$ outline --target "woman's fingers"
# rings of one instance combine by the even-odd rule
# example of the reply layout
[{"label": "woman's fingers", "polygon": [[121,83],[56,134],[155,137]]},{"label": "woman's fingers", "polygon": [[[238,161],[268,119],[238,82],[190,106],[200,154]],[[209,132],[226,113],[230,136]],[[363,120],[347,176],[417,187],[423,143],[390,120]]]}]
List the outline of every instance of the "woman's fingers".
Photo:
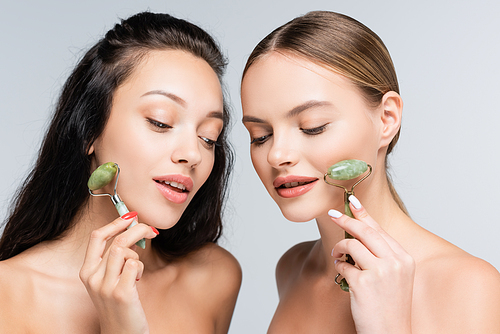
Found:
[{"label": "woman's fingers", "polygon": [[346,216],[336,211],[328,212],[336,224],[351,234],[357,239],[344,239],[337,243],[332,251],[332,256],[337,259],[346,254],[350,254],[357,265],[352,265],[343,261],[335,260],[336,269],[349,283],[350,287],[356,287],[356,289],[364,289],[390,280],[394,282],[404,281],[412,282],[415,267],[413,259],[396,240],[386,233],[368,213],[354,196],[350,196],[350,207],[355,219]]},{"label": "woman's fingers", "polygon": [[133,220],[137,216],[137,212],[130,212],[127,216],[121,217],[106,225],[92,232],[90,238],[85,257],[84,263],[81,271],[84,275],[88,270],[94,272],[96,267],[100,264],[108,241],[119,233],[125,231],[127,227]]},{"label": "woman's fingers", "polygon": [[343,261],[337,259],[336,261],[335,259],[335,268],[340,275],[345,278],[348,282],[357,280],[362,271],[357,268],[353,265]]},{"label": "woman's fingers", "polygon": [[[81,278],[83,279],[91,274],[102,278],[106,274],[110,251],[116,247],[123,250],[127,249],[134,248],[135,243],[143,238],[152,239],[159,233],[154,227],[140,223],[127,230],[127,228],[130,224],[137,216],[137,212],[130,212],[125,215],[104,226],[101,228],[92,232],[83,266],[80,273]],[[108,269],[116,274],[120,261],[127,261],[115,256],[113,259],[111,268]],[[109,240],[114,237],[113,241],[106,252],[106,246]],[[134,254],[129,258],[135,258]]]},{"label": "woman's fingers", "polygon": [[123,269],[120,280],[117,285],[117,289],[126,291],[133,287],[136,283],[142,276],[144,268],[144,264],[140,261],[129,259],[124,263]]},{"label": "woman's fingers", "polygon": [[150,239],[155,237],[160,233],[153,227],[140,223],[126,229],[136,219],[137,213],[131,212],[92,233],[83,266],[80,272],[80,277],[100,315],[101,327],[102,332],[117,332],[113,328],[117,325],[129,328],[139,325],[141,332],[147,329],[147,323],[137,290],[136,281],[141,278],[144,270],[144,264],[139,260],[139,256],[135,251],[135,243],[144,238]]},{"label": "woman's fingers", "polygon": [[363,269],[369,268],[377,259],[359,240],[355,239],[344,239],[336,244],[332,252],[332,257],[337,259],[341,258],[345,254],[350,254],[355,261],[357,266]]},{"label": "woman's fingers", "polygon": [[117,281],[123,279],[123,273],[125,269],[125,265],[127,261],[132,260],[139,262],[139,257],[137,253],[131,249],[115,245],[110,246],[110,247],[106,262],[104,268],[104,272],[103,279],[102,283],[104,288],[109,288],[111,289],[115,287],[117,283]]},{"label": "woman's fingers", "polygon": [[[154,227],[139,223],[115,237],[110,246],[104,255],[102,261],[97,270],[97,274],[103,277],[107,274],[109,278],[111,272],[115,275],[115,279],[121,272],[119,265],[124,263],[124,256],[114,256],[111,262],[109,258],[113,249],[116,253],[118,249],[123,253],[130,254],[135,253],[135,243],[139,240],[144,238],[149,239],[156,237],[157,231]],[[131,258],[136,258],[134,254]],[[111,265],[111,269],[107,267]]]},{"label": "woman's fingers", "polygon": [[394,252],[399,253],[406,253],[406,252],[399,243],[394,240],[367,212],[358,199],[352,194],[349,198],[350,204],[350,208],[355,218],[365,223],[369,226],[373,228],[388,244]]},{"label": "woman's fingers", "polygon": [[380,234],[380,233],[368,224],[366,222],[367,217],[369,217],[368,213],[362,208],[358,212],[360,219],[354,219],[342,214],[335,210],[330,210],[329,214],[334,222],[340,227],[362,243],[371,253],[377,257],[380,257],[393,251],[386,241]]},{"label": "woman's fingers", "polygon": [[[119,246],[125,248],[134,248],[136,242],[144,238],[148,239],[152,239],[158,235],[158,231],[152,226],[147,225],[142,223],[138,223],[125,231],[116,236],[113,240],[110,246],[114,245]],[[106,252],[109,253],[109,250]]]}]

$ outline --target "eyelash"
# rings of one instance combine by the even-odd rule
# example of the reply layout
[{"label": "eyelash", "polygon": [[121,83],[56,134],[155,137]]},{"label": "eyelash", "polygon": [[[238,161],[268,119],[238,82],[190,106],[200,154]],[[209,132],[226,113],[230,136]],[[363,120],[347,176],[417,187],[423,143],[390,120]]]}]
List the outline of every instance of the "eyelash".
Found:
[{"label": "eyelash", "polygon": [[317,135],[318,135],[324,132],[326,128],[329,123],[327,123],[323,125],[315,128],[308,129],[300,128],[301,131],[305,134],[310,136]]},{"label": "eyelash", "polygon": [[268,134],[268,135],[263,136],[252,139],[250,144],[252,145],[259,146],[263,144],[267,141],[268,138],[272,136],[272,134]]},{"label": "eyelash", "polygon": [[[300,128],[301,131],[305,134],[309,136],[319,135],[320,134],[324,132],[326,128],[329,123],[328,123],[321,126],[315,128],[309,129]],[[270,134],[263,136],[252,139],[250,145],[254,144],[255,146],[259,146],[265,143],[272,135],[273,134]]]},{"label": "eyelash", "polygon": [[[165,131],[169,129],[172,129],[173,127],[167,124],[162,123],[148,118],[147,121],[156,128],[157,128],[157,131]],[[206,149],[211,149],[215,146],[221,146],[218,142],[205,137],[199,137],[203,142],[204,146],[208,148]]]},{"label": "eyelash", "polygon": [[170,125],[162,123],[152,119],[148,118],[147,121],[156,128],[161,131],[162,130],[167,130],[173,128]]},{"label": "eyelash", "polygon": [[198,137],[203,141],[204,145],[209,149],[215,148],[213,147],[215,146],[220,146],[220,144],[213,140],[209,139],[205,137],[200,137],[202,136]]}]

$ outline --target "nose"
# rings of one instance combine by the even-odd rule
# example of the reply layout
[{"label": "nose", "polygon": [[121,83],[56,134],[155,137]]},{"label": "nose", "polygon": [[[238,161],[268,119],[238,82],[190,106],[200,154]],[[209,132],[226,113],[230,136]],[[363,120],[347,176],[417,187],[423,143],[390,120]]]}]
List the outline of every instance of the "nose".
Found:
[{"label": "nose", "polygon": [[299,153],[293,143],[290,136],[279,135],[275,132],[272,139],[273,141],[272,145],[267,157],[268,163],[273,167],[278,169],[280,168],[291,167],[297,164],[299,157]]},{"label": "nose", "polygon": [[194,168],[200,164],[202,160],[199,144],[200,140],[195,132],[194,134],[179,136],[176,141],[176,146],[173,151],[171,158],[174,163],[184,164],[190,168]]}]

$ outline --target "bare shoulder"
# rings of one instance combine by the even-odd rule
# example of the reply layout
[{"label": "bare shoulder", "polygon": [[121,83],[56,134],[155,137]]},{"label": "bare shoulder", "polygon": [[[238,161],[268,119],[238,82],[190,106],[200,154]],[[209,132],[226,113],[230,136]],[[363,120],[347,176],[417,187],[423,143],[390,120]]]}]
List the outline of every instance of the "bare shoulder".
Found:
[{"label": "bare shoulder", "polygon": [[22,315],[20,311],[25,306],[22,301],[25,300],[29,303],[29,296],[25,295],[30,293],[26,283],[25,273],[19,261],[15,258],[11,258],[0,262],[0,331],[5,332],[14,330],[16,325],[16,321],[22,319]]},{"label": "bare shoulder", "polygon": [[242,270],[236,258],[229,252],[220,246],[212,243],[206,245],[198,251],[194,252],[184,259],[184,277],[185,291],[190,291],[191,296],[204,311],[209,313],[214,322],[215,330],[216,333],[227,333],[238,295],[242,280]]},{"label": "bare shoulder", "polygon": [[298,275],[306,260],[313,248],[317,241],[309,241],[300,243],[295,245],[283,254],[278,263],[276,267],[276,279],[279,293],[284,290],[291,284]]},{"label": "bare shoulder", "polygon": [[278,262],[276,269],[277,276],[288,275],[302,265],[316,243],[318,241],[307,241],[295,245],[288,250],[283,254]]},{"label": "bare shoulder", "polygon": [[21,261],[18,261],[18,257],[14,257],[0,262],[0,300],[4,301],[7,294],[12,294],[12,287],[16,286],[16,285],[21,283],[24,279],[26,269],[23,266]]},{"label": "bare shoulder", "polygon": [[[441,239],[441,241],[435,244],[433,252],[418,261],[417,264],[418,275],[425,280],[433,280],[435,285],[444,292],[453,288],[464,288],[462,293],[468,293],[468,291],[477,291],[483,287],[490,289],[500,289],[500,274],[496,268],[487,262],[468,253],[456,246],[446,241]],[[465,289],[466,285],[469,288]]]},{"label": "bare shoulder", "polygon": [[471,255],[457,247],[444,241],[436,251],[434,255],[417,263],[417,274],[415,284],[415,295],[418,313],[424,318],[432,319],[440,319],[440,324],[435,323],[442,328],[433,328],[444,332],[465,333],[477,332],[486,333],[500,333],[500,327],[500,288],[500,274],[496,268],[487,262]]},{"label": "bare shoulder", "polygon": [[224,277],[231,278],[229,277],[241,279],[241,268],[239,263],[235,257],[228,251],[219,245],[212,243],[208,243],[199,250],[188,256],[188,260],[189,264],[193,269],[201,271],[211,275],[214,275],[220,278]]},{"label": "bare shoulder", "polygon": [[[6,301],[7,294],[9,290],[10,282],[11,281],[13,276],[12,269],[8,262],[10,260],[3,260],[5,261],[0,261],[0,300],[4,301],[5,299]],[[0,310],[2,307],[2,303],[0,303]]]},{"label": "bare shoulder", "polygon": [[230,298],[238,294],[242,279],[242,271],[239,263],[235,257],[229,252],[220,246],[213,243],[209,243],[198,250],[189,255],[184,259],[185,264],[182,266],[188,270],[185,270],[186,281],[192,283],[196,282],[196,285],[190,285],[197,287],[198,293],[209,293],[219,297],[212,300]]}]

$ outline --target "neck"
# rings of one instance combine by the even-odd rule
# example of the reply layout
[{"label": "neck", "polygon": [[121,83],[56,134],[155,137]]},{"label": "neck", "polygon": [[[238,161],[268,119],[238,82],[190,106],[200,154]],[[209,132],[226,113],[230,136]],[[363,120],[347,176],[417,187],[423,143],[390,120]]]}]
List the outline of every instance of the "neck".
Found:
[{"label": "neck", "polygon": [[334,260],[331,256],[331,252],[336,244],[343,239],[345,234],[344,231],[331,221],[331,218],[327,215],[319,217],[315,219],[316,221],[320,235],[320,240],[316,244],[317,252],[315,256],[318,260],[320,267],[325,268],[326,275],[330,276],[334,276],[338,273],[334,267]]}]

